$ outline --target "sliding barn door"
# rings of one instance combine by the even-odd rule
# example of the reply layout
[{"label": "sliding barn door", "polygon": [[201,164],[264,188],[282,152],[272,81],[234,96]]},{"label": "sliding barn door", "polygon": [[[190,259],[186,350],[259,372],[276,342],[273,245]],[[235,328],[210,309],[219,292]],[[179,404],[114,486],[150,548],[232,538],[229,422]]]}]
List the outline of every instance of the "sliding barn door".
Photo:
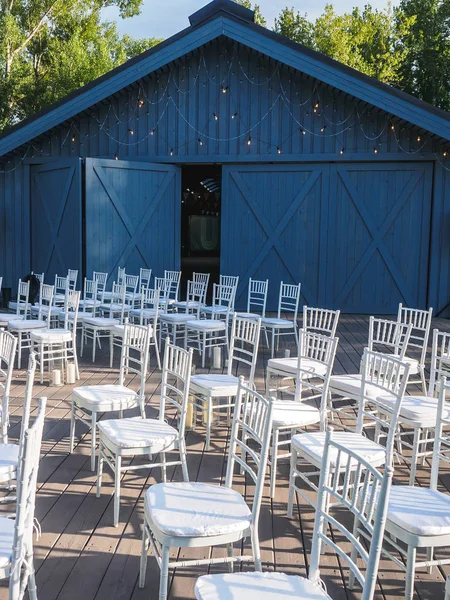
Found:
[{"label": "sliding barn door", "polygon": [[387,314],[396,314],[399,301],[411,307],[426,308],[430,230],[432,169],[431,163],[369,163],[332,165],[330,176],[330,190],[328,240],[328,256],[326,273],[327,285],[327,305],[352,313]]},{"label": "sliding barn door", "polygon": [[110,283],[116,276],[118,267],[125,267],[127,272],[138,275],[140,267],[151,268],[155,275],[161,275],[165,269],[178,269],[180,262],[180,231],[181,175],[180,169],[175,166],[103,159],[86,159],[86,271],[89,276],[94,270],[108,272]]},{"label": "sliding barn door", "polygon": [[31,234],[31,269],[37,273],[45,272],[45,282],[52,283],[56,274],[66,275],[69,268],[78,270],[81,277],[82,261],[82,194],[81,161],[77,158],[68,158],[30,167]]},{"label": "sliding barn door", "polygon": [[322,271],[326,248],[323,244],[326,236],[324,217],[327,211],[328,197],[329,165],[241,165],[223,166],[221,273],[241,276],[236,303],[237,308],[243,308],[246,302],[249,277],[262,280],[269,279],[268,310],[275,310],[277,306],[280,280],[286,283],[302,283],[303,301],[315,306],[324,295],[325,280]]}]

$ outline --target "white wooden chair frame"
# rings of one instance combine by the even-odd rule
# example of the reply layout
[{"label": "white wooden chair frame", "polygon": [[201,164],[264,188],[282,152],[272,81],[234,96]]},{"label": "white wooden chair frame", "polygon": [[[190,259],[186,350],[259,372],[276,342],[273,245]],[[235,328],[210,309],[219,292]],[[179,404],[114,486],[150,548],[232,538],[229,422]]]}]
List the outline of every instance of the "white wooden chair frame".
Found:
[{"label": "white wooden chair frame", "polygon": [[0,328],[0,383],[1,405],[1,413],[0,417],[1,429],[1,443],[8,443],[9,412],[9,402],[10,392],[17,342],[17,338],[9,332]]},{"label": "white wooden chair frame", "polygon": [[263,281],[250,278],[248,286],[247,311],[245,312],[239,312],[238,315],[244,318],[265,318],[269,279]]},{"label": "white wooden chair frame", "polygon": [[[226,410],[228,416],[234,408],[237,389],[239,384],[238,371],[242,367],[249,371],[244,380],[247,387],[253,388],[258,353],[261,324],[261,320],[239,318],[235,312],[232,319],[230,349],[226,376],[219,374],[194,375],[191,380],[191,393],[194,398],[193,404],[195,409],[206,416],[206,450],[210,449],[211,433],[214,412]],[[226,402],[215,403],[220,398],[225,398]],[[213,383],[215,387],[207,385],[208,381]]]},{"label": "white wooden chair frame", "polygon": [[92,279],[97,282],[97,289],[98,299],[100,303],[104,303],[105,301],[104,297],[104,293],[106,289],[106,285],[108,277],[108,273],[104,272],[100,272],[94,271],[93,274]]},{"label": "white wooden chair frame", "polygon": [[110,398],[109,401],[104,401],[99,405],[85,401],[83,395],[86,390],[93,390],[94,394],[103,390],[108,390],[111,386],[86,386],[79,388],[74,388],[72,392],[72,402],[70,436],[70,453],[73,453],[74,445],[76,420],[84,423],[91,432],[91,470],[95,471],[95,457],[97,424],[98,414],[119,411],[121,418],[124,410],[139,408],[141,416],[145,417],[145,383],[147,374],[150,332],[151,326],[143,326],[126,324],[123,339],[119,375],[119,386],[124,386],[125,376],[129,374],[138,376],[140,381],[139,391],[134,394],[125,394],[119,397]]},{"label": "white wooden chair frame", "polygon": [[[386,514],[393,473],[392,467],[387,466],[383,475],[369,463],[343,445],[334,441],[332,432],[327,430],[312,540],[308,580],[297,575],[285,575],[278,572],[261,574],[257,573],[245,573],[202,576],[197,581],[195,592],[197,600],[207,600],[213,597],[222,598],[236,597],[239,588],[243,599],[247,595],[265,600],[276,597],[293,599],[308,598],[331,600],[320,572],[320,560],[328,546],[339,558],[340,568],[349,570],[349,589],[353,590],[356,579],[362,588],[361,600],[372,600],[374,595],[380,558],[381,545],[386,523]],[[343,549],[330,533],[330,524],[332,529],[345,539],[346,545]],[[344,511],[346,519],[335,517],[330,508],[337,505]],[[337,456],[336,467],[333,467],[330,459],[333,451]],[[349,522],[354,524],[352,531],[345,525]],[[371,547],[367,550],[364,541]],[[345,548],[353,549],[349,554]],[[347,473],[342,480],[341,473]],[[361,567],[361,562],[365,567],[365,572]],[[347,474],[354,474],[353,479]]]},{"label": "white wooden chair frame", "polygon": [[[400,303],[397,318],[398,322],[412,325],[412,330],[406,350],[406,357],[411,361],[411,375],[415,375],[416,371],[419,377],[415,379],[410,378],[408,385],[413,385],[417,383],[421,383],[423,392],[426,396],[427,390],[425,371],[425,365],[432,319],[433,309],[423,310],[407,308]],[[410,359],[408,353],[410,349],[420,352],[420,357],[417,359]]]},{"label": "white wooden chair frame", "polygon": [[[156,526],[146,504],[145,506],[139,583],[139,587],[144,587],[148,549],[150,545],[160,568],[160,581],[159,600],[166,600],[167,594],[169,568],[176,568],[224,563],[231,565],[235,563],[254,562],[256,571],[261,571],[261,561],[258,530],[259,517],[267,464],[269,440],[272,420],[272,403],[254,391],[244,387],[242,379],[240,381],[236,401],[227,466],[225,488],[232,488],[236,463],[254,481],[255,489],[251,514],[251,525],[243,531],[198,537],[166,535]],[[209,547],[227,544],[227,556],[220,556],[196,560],[169,561],[171,548]],[[233,544],[247,537],[251,538],[252,554],[233,555]]]},{"label": "white wooden chair frame", "polygon": [[[340,433],[340,442],[351,448],[352,443],[359,444],[367,438],[365,434],[369,425],[375,431],[374,441],[368,441],[369,448],[365,450],[367,456],[372,455],[370,462],[375,467],[392,464],[393,448],[400,410],[408,379],[409,371],[409,365],[393,356],[371,351],[366,348],[363,355],[362,364],[362,382],[356,423],[353,430],[348,426],[344,426],[344,431]],[[309,488],[317,492],[318,488],[314,481],[320,474],[321,460],[310,454],[304,446],[305,436],[318,435],[317,444],[323,453],[323,442],[319,439],[322,434],[301,434],[291,437],[291,458],[289,484],[288,509],[288,517],[293,518],[294,495],[296,491],[308,504],[314,505],[312,499],[296,483],[296,479],[300,478]],[[381,413],[372,409],[375,396],[382,397],[388,394],[394,396],[395,400],[389,412]],[[306,465],[317,470],[303,472],[300,467]],[[385,447],[380,444],[381,438],[385,438]],[[338,421],[333,421],[334,425],[338,426]]]},{"label": "white wooden chair frame", "polygon": [[[30,349],[32,345],[31,340],[31,333],[37,329],[51,328],[51,321],[53,305],[54,286],[41,283],[40,288],[38,307],[32,307],[30,309],[37,308],[37,319],[29,320],[18,320],[12,319],[8,324],[9,331],[17,336],[18,341],[17,348],[17,358],[18,368],[21,369],[22,353],[23,349]],[[58,307],[58,311],[62,310]]]},{"label": "white wooden chair frame", "polygon": [[[282,283],[281,281],[280,286],[278,308],[276,319],[265,317],[262,320],[262,328],[264,332],[267,346],[269,349],[268,331],[271,335],[271,341],[270,346],[272,359],[274,357],[275,347],[275,339],[277,343],[277,351],[279,347],[279,340],[281,336],[293,335],[297,344],[297,323],[298,311],[301,293],[301,284],[296,285]],[[293,319],[287,319],[282,317],[283,313],[292,313]]]},{"label": "white wooden chair frame", "polygon": [[179,298],[179,289],[181,278],[182,272],[174,270],[164,270],[164,279],[165,279],[175,284],[175,286],[170,288],[173,293],[173,297],[170,298],[170,301],[177,302]]},{"label": "white wooden chair frame", "polygon": [[176,302],[173,305],[177,312],[168,312],[161,314],[160,319],[159,342],[161,346],[161,339],[168,337],[175,346],[180,340],[186,349],[186,322],[193,319],[199,318],[200,310],[203,305],[203,300],[206,294],[206,284],[202,282],[187,281],[187,291],[186,300],[183,304]]},{"label": "white wooden chair frame", "polygon": [[336,332],[340,316],[340,310],[334,310],[314,307],[310,307],[304,304],[303,309],[303,314],[302,329],[334,337],[336,336]]},{"label": "white wooden chair frame", "polygon": [[[165,348],[162,376],[159,413],[159,419],[144,419],[147,425],[156,425],[156,430],[160,429],[157,424],[164,424],[167,417],[167,407],[175,409],[176,414],[175,419],[178,424],[177,429],[166,425],[164,429],[166,435],[172,428],[174,436],[170,444],[165,445],[157,444],[145,445],[141,443],[133,447],[128,443],[123,447],[108,436],[108,426],[111,422],[107,420],[98,422],[99,436],[97,484],[96,496],[100,498],[103,467],[104,462],[110,467],[114,474],[115,481],[114,496],[114,526],[118,527],[120,504],[120,486],[121,474],[127,471],[133,470],[161,468],[162,481],[166,482],[166,468],[181,465],[184,482],[189,480],[188,474],[185,438],[186,415],[189,398],[190,379],[192,366],[192,350],[188,352],[171,344],[168,339]],[[122,460],[137,456],[148,455],[150,459],[159,454],[160,461],[134,465],[127,464],[123,465]],[[139,430],[143,419],[136,419],[121,419],[122,423],[126,424],[129,433],[133,428]],[[177,451],[180,459],[166,461],[166,453]]]},{"label": "white wooden chair frame", "polygon": [[[274,417],[270,458],[270,497],[275,498],[277,469],[278,460],[291,457],[290,451],[280,454],[279,449],[286,446],[290,447],[292,435],[310,425],[320,423],[320,430],[325,431],[328,419],[328,394],[330,377],[333,369],[338,342],[338,338],[300,329],[299,334],[299,354],[296,367],[294,399],[274,402]],[[293,423],[291,419],[284,423],[281,414],[278,418],[277,405],[282,410],[287,409],[289,412],[289,403],[293,402],[297,403],[306,400],[310,401],[320,397],[320,405],[319,409],[303,402],[299,408],[298,421]],[[268,366],[266,380],[266,397],[272,397],[274,392],[278,399],[278,387],[274,390],[271,386],[271,382],[274,376],[278,379],[286,377],[291,379],[292,375],[281,370]],[[304,392],[309,392],[308,396],[304,397]],[[283,436],[289,435],[287,439]]]},{"label": "white wooden chair frame", "polygon": [[10,310],[14,309],[14,313],[0,313],[0,327],[6,326],[10,320],[15,320],[28,319],[31,313],[29,299],[29,289],[30,281],[24,282],[20,279],[18,283],[17,298],[16,302],[10,302],[8,306]]},{"label": "white wooden chair frame", "polygon": [[[159,326],[160,289],[155,289],[149,288],[142,291],[140,309],[133,309],[130,314],[131,321],[132,321],[141,325],[152,325],[152,335],[150,345],[155,347],[158,369],[161,370],[161,364],[159,347],[157,334]],[[121,334],[119,338],[123,338]]]},{"label": "white wooden chair frame", "polygon": [[61,361],[62,378],[64,379],[64,372],[67,373],[69,360],[73,360],[75,368],[75,375],[76,379],[80,379],[77,353],[77,346],[76,342],[77,332],[77,324],[80,296],[80,291],[68,291],[66,297],[64,307],[64,327],[61,329],[56,328],[50,329],[39,329],[31,331],[30,335],[31,347],[31,351],[36,352],[36,361],[40,371],[40,382],[43,383],[45,362],[49,365],[49,371],[51,368],[51,364],[57,361]]}]

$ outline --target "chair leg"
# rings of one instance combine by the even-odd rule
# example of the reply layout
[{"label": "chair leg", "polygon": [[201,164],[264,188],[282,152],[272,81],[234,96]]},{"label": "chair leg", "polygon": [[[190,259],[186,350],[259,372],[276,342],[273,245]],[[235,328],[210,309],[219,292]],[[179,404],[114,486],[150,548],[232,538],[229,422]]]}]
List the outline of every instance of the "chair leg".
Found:
[{"label": "chair leg", "polygon": [[158,367],[159,370],[161,370],[161,363],[160,358],[159,347],[156,332],[154,332],[153,336],[154,338],[155,350]]},{"label": "chair leg", "polygon": [[205,368],[205,364],[206,346],[206,332],[204,332],[203,335],[202,354],[202,368]]},{"label": "chair leg", "polygon": [[270,497],[275,498],[276,477],[277,473],[278,449],[279,433],[278,429],[274,428],[272,432],[272,447],[271,458],[270,481]]},{"label": "chair leg", "polygon": [[95,471],[95,465],[96,439],[96,423],[97,417],[95,412],[93,412],[91,418],[91,471]]},{"label": "chair leg", "polygon": [[421,366],[420,369],[420,373],[422,385],[422,389],[425,396],[427,395],[427,387],[426,382],[425,371],[423,366]]},{"label": "chair leg", "polygon": [[255,567],[255,571],[262,572],[262,567],[260,551],[259,537],[258,535],[257,528],[252,527],[251,532],[251,538],[252,552],[254,560]]},{"label": "chair leg", "polygon": [[96,330],[93,330],[92,343],[93,348],[92,351],[92,361],[94,364],[95,360],[96,348],[97,339],[98,335]]},{"label": "chair leg", "polygon": [[414,483],[416,472],[418,456],[418,452],[420,444],[421,430],[419,429],[415,429],[414,434],[413,440],[413,444],[411,458],[411,467],[410,474],[409,485],[414,485]]},{"label": "chair leg", "polygon": [[71,418],[70,429],[70,453],[73,453],[74,449],[75,426],[76,425],[75,412],[75,405],[73,399],[72,402]]},{"label": "chair leg", "polygon": [[206,435],[206,449],[209,450],[210,448],[211,433],[212,415],[212,405],[213,399],[210,397],[208,397],[206,411],[207,409],[207,421],[206,426],[207,430]]},{"label": "chair leg", "polygon": [[184,481],[187,482],[189,481],[189,476],[187,462],[187,456],[185,442],[183,438],[180,443],[180,456],[183,478]]},{"label": "chair leg", "polygon": [[146,529],[145,522],[143,523],[142,542],[141,548],[140,567],[138,587],[142,589],[145,585],[147,562],[148,554],[149,542]]},{"label": "chair leg", "polygon": [[160,454],[161,458],[161,474],[162,482],[166,484],[167,478],[166,460],[165,452],[161,452]]},{"label": "chair leg", "polygon": [[19,331],[18,336],[18,368],[20,371],[21,365],[22,345],[22,333],[23,332]]},{"label": "chair leg", "polygon": [[163,546],[162,549],[160,580],[159,600],[166,600],[167,598],[169,562],[169,554],[170,548],[167,546]]},{"label": "chair leg", "polygon": [[115,459],[115,481],[114,504],[114,527],[117,527],[119,522],[120,500],[120,495],[121,473],[121,456],[116,454]]},{"label": "chair leg", "polygon": [[100,499],[101,493],[101,488],[103,469],[103,463],[104,461],[102,448],[102,444],[101,437],[99,441],[98,456],[97,476],[96,497]]},{"label": "chair leg", "polygon": [[413,596],[414,588],[415,566],[416,556],[416,548],[408,545],[407,557],[406,574],[405,591],[404,600],[412,600]]},{"label": "chair leg", "polygon": [[296,477],[295,473],[297,462],[297,452],[291,445],[290,473],[289,480],[288,508],[287,506],[287,517],[293,519],[293,510],[295,490],[295,481]]},{"label": "chair leg", "polygon": [[275,330],[276,329],[272,328],[271,335],[271,358],[274,358],[274,354],[275,336]]},{"label": "chair leg", "polygon": [[109,339],[110,347],[110,368],[114,367],[113,366],[114,350],[114,336],[112,332],[110,334],[110,341]]},{"label": "chair leg", "polygon": [[[228,545],[227,543],[227,554],[228,558],[232,558],[233,556],[233,543],[229,543]],[[233,573],[234,569],[234,564],[233,562],[229,562],[228,565],[228,569],[230,573]]]},{"label": "chair leg", "polygon": [[29,569],[28,579],[28,583],[27,588],[29,600],[37,600],[38,596],[37,595],[37,591],[35,575],[34,561],[32,551],[26,556],[27,565]]}]

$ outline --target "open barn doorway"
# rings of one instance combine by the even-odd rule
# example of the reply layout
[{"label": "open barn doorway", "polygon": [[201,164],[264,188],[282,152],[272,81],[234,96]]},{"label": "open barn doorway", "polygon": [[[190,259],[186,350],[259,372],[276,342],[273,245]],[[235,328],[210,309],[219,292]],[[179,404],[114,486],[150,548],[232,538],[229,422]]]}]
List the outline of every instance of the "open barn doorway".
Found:
[{"label": "open barn doorway", "polygon": [[221,195],[222,166],[218,165],[204,165],[184,166],[182,170],[182,199],[181,222],[181,257],[182,285],[185,286],[187,280],[191,279],[193,272],[199,272],[210,273],[210,289],[212,289],[212,283],[218,282],[220,270]]}]

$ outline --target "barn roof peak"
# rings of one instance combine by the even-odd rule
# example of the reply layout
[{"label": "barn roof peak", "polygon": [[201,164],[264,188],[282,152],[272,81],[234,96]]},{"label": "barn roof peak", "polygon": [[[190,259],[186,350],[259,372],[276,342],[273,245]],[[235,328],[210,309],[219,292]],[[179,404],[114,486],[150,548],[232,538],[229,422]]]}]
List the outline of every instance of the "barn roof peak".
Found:
[{"label": "barn roof peak", "polygon": [[192,27],[201,24],[207,20],[217,16],[221,13],[227,16],[231,15],[240,19],[246,22],[255,22],[255,12],[243,6],[238,4],[232,0],[214,0],[197,11],[189,17],[189,21]]}]

